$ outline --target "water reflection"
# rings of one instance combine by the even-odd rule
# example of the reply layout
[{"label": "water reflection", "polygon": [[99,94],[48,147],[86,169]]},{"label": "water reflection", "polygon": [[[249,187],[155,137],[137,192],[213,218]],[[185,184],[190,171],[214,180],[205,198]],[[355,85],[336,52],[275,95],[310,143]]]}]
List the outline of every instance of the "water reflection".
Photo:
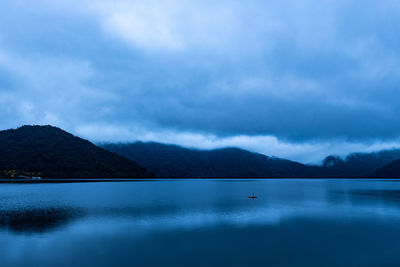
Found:
[{"label": "water reflection", "polygon": [[42,233],[47,231],[56,230],[66,225],[71,221],[79,217],[82,214],[77,210],[72,208],[64,207],[51,207],[49,208],[36,208],[22,209],[0,210],[0,228],[4,228],[11,231],[15,232],[36,233]]},{"label": "water reflection", "polygon": [[[140,266],[180,265],[201,266],[245,266],[249,265],[264,266],[366,266],[400,266],[400,257],[397,250],[400,245],[400,183],[395,182],[338,180],[315,181],[291,180],[214,181],[208,180],[168,181],[129,183],[108,183],[37,185],[27,185],[0,187],[0,238],[2,266],[119,266],[133,265]],[[255,200],[248,200],[249,193],[255,193],[259,198]]]},{"label": "water reflection", "polygon": [[400,200],[400,190],[353,190],[349,192],[351,193],[351,194],[363,196],[368,196],[377,197],[383,200]]},{"label": "water reflection", "polygon": [[[166,192],[157,191],[158,198],[143,192],[139,195],[133,195],[144,186],[138,187],[133,184],[74,184],[59,185],[55,188],[42,185],[45,190],[55,190],[52,193],[60,197],[52,198],[50,192],[44,198],[42,192],[36,195],[34,190],[29,193],[29,185],[25,185],[19,199],[16,194],[1,195],[0,204],[4,203],[0,209],[0,228],[18,233],[42,233],[54,231],[61,231],[69,225],[78,221],[91,221],[95,224],[122,222],[137,227],[145,227],[155,229],[191,229],[221,225],[228,225],[241,227],[271,224],[278,224],[282,221],[303,218],[324,219],[333,217],[340,213],[343,219],[364,218],[373,215],[400,220],[400,204],[396,201],[400,199],[400,190],[388,189],[371,189],[371,183],[364,184],[354,181],[350,187],[346,182],[338,181],[291,181],[275,180],[271,181],[255,180],[233,180],[197,181],[186,182],[184,193],[168,184]],[[91,188],[92,192],[101,191],[109,185],[111,189],[99,199],[89,192],[84,196],[77,194],[83,188]],[[240,192],[251,185],[247,192],[256,192],[259,197],[257,200],[249,200],[246,193]],[[145,186],[147,190],[151,190],[155,183],[150,183]],[[72,189],[82,188],[75,193],[65,189],[65,187]],[[229,185],[225,192],[220,191],[225,185]],[[53,203],[60,205],[53,207]],[[352,189],[361,186],[361,189]],[[159,183],[172,183],[170,181]],[[377,187],[372,183],[372,188]]]}]

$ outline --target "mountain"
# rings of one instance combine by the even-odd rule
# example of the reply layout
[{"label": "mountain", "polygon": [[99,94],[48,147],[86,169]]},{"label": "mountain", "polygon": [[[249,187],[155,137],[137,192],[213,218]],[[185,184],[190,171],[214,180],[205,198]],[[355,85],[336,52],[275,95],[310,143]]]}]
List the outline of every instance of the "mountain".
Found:
[{"label": "mountain", "polygon": [[367,177],[372,178],[400,178],[400,159],[398,159],[370,173]]},{"label": "mountain", "polygon": [[137,162],[161,178],[235,178],[246,177],[253,178],[268,177],[272,178],[307,177],[315,177],[312,169],[300,163],[282,159],[270,157],[236,148],[228,148],[212,150],[199,150],[189,149],[173,145],[168,145],[151,142],[149,143],[137,142],[129,144],[106,144],[100,145],[105,149],[109,150]]},{"label": "mountain", "polygon": [[[369,177],[372,172],[400,158],[400,149],[387,150],[371,153],[353,153],[344,158],[333,156],[326,157],[322,165],[306,165],[288,160],[270,157],[236,148],[228,148],[212,150],[198,150],[185,148],[174,145],[168,145],[151,142],[147,143],[139,142],[128,144],[103,144],[102,147],[137,162],[160,177],[177,178],[183,178],[198,177],[207,178],[230,177],[235,178],[239,177],[292,178],[346,178]],[[389,177],[394,177],[397,175],[393,174]],[[374,177],[380,177],[376,173]]]},{"label": "mountain", "polygon": [[263,155],[236,148],[229,148],[210,150],[197,150],[151,142],[147,143],[140,142],[129,144],[102,144],[102,148],[53,126],[24,126],[17,129],[0,131],[0,177],[33,176],[41,176],[45,178],[120,178],[153,177],[152,172],[161,178],[238,178],[242,177],[257,178],[293,178],[334,177],[380,177],[385,178],[400,177],[400,149],[383,151],[372,153],[353,153],[343,159],[338,157],[332,156],[327,157],[321,166],[309,166],[283,159]]},{"label": "mountain", "polygon": [[391,150],[385,150],[377,152],[369,153],[353,153],[349,155],[343,159],[339,157],[334,156],[330,156],[325,159],[322,164],[321,168],[318,168],[322,176],[337,177],[359,177],[368,176],[372,172],[377,169],[381,168],[390,163],[400,158],[400,149],[395,149]]},{"label": "mountain", "polygon": [[45,178],[124,178],[147,177],[152,176],[145,169],[134,162],[126,158],[98,147],[86,140],[82,139],[55,127],[49,126],[24,126],[17,129],[13,129],[0,131],[0,176],[7,177],[11,177],[19,175],[30,176],[41,176]]}]

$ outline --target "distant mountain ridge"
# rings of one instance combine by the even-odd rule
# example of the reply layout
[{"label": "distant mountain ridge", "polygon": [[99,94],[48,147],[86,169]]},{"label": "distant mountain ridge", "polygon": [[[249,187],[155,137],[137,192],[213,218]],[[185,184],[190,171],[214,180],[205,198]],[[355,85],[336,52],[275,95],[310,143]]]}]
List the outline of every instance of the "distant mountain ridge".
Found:
[{"label": "distant mountain ridge", "polygon": [[228,177],[234,178],[241,177],[264,178],[365,178],[371,177],[371,173],[400,158],[400,149],[386,150],[378,152],[368,153],[353,153],[344,158],[333,156],[326,157],[322,165],[306,165],[288,160],[263,155],[236,148],[227,148],[211,150],[202,150],[190,149],[174,145],[169,145],[152,142],[147,143],[139,142],[133,143],[105,144],[99,145],[104,148],[126,157],[137,162],[151,171],[155,173],[158,177],[175,178],[193,178],[200,177],[205,178]]},{"label": "distant mountain ridge", "polygon": [[157,177],[168,178],[252,178],[281,178],[308,177],[315,176],[312,169],[300,163],[278,158],[270,157],[260,154],[236,148],[227,148],[211,150],[197,150],[185,148],[174,145],[167,145],[153,142],[147,143],[137,142],[130,144],[101,144],[103,148],[111,151],[137,162],[151,171],[155,173]]},{"label": "distant mountain ridge", "polygon": [[147,143],[138,142],[127,144],[103,144],[99,147],[86,140],[82,139],[55,127],[49,126],[25,126],[15,129],[0,131],[0,178],[39,176],[45,178],[144,178],[156,176],[160,178],[364,178],[400,178],[400,149],[387,150],[373,153],[353,153],[344,158],[333,156],[326,157],[322,165],[306,165],[289,160],[271,157],[237,148],[224,148],[212,150],[199,150],[180,147],[176,145],[167,145],[153,142]]},{"label": "distant mountain ridge", "polygon": [[24,126],[17,129],[13,129],[0,131],[0,176],[7,177],[11,177],[19,175],[24,176],[41,176],[47,178],[124,178],[149,177],[152,175],[148,171],[136,163],[126,158],[98,147],[86,140],[82,139],[55,127],[49,126]]},{"label": "distant mountain ridge", "polygon": [[372,172],[367,176],[370,178],[400,178],[400,159],[398,159]]},{"label": "distant mountain ridge", "polygon": [[352,153],[347,156],[343,158],[336,156],[329,156],[324,159],[322,166],[321,171],[327,175],[335,177],[356,177],[369,176],[371,172],[383,167],[388,164],[400,158],[400,149],[393,149],[391,150],[384,150],[376,152],[366,153]]}]

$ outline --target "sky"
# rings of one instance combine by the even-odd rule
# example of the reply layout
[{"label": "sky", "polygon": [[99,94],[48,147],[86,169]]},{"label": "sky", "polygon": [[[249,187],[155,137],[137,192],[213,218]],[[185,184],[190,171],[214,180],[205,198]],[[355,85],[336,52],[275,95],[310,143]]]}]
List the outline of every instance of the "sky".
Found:
[{"label": "sky", "polygon": [[94,142],[113,142],[154,141],[207,149],[228,146],[235,146],[273,156],[282,157],[306,163],[319,161],[329,154],[342,155],[357,151],[364,152],[400,147],[400,34],[400,0],[377,1],[367,0],[202,0],[3,0],[0,5],[0,129],[14,128],[26,124],[51,124]]}]

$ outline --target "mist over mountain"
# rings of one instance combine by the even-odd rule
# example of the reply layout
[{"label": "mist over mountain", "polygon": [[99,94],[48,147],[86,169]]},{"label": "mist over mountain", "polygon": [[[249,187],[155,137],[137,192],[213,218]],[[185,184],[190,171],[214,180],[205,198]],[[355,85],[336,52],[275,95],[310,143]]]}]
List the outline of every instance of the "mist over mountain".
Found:
[{"label": "mist over mountain", "polygon": [[326,157],[321,165],[305,165],[300,163],[278,158],[263,155],[236,148],[227,148],[212,150],[203,150],[189,149],[174,145],[169,145],[152,142],[147,143],[137,142],[136,143],[102,144],[102,147],[137,162],[141,165],[153,172],[159,177],[174,178],[187,178],[194,177],[210,178],[223,177],[234,177],[296,178],[355,178],[370,177],[370,173],[400,158],[400,149],[387,150],[371,153],[353,153],[344,158],[333,156]]},{"label": "mist over mountain", "polygon": [[137,162],[141,165],[153,172],[159,177],[172,178],[234,178],[245,177],[253,178],[268,177],[278,178],[283,177],[287,178],[292,177],[306,177],[315,176],[312,169],[300,163],[278,158],[270,157],[260,154],[236,148],[228,148],[212,150],[199,150],[189,149],[173,145],[167,145],[153,142],[147,143],[138,142],[129,144],[103,144],[102,147]]},{"label": "mist over mountain", "polygon": [[321,165],[307,165],[284,159],[264,155],[233,147],[210,150],[198,150],[152,142],[146,143],[140,142],[124,144],[103,144],[99,147],[86,140],[82,139],[55,127],[49,126],[24,126],[17,129],[0,131],[0,177],[33,176],[39,176],[47,178],[119,178],[152,177],[153,173],[160,178],[346,178],[378,177],[387,178],[400,177],[400,149],[387,150],[371,153],[353,153],[344,158],[333,156],[326,157]]},{"label": "mist over mountain", "polygon": [[13,129],[0,131],[0,176],[9,177],[20,175],[29,176],[39,176],[47,178],[123,178],[146,177],[152,176],[145,169],[134,162],[123,157],[98,147],[86,140],[82,139],[55,127],[49,126],[24,126],[17,129]]},{"label": "mist over mountain", "polygon": [[324,175],[336,177],[357,177],[368,176],[370,172],[382,167],[400,158],[400,149],[395,149],[391,150],[386,150],[370,153],[352,153],[347,156],[343,158],[336,156],[329,156],[325,158],[322,164],[322,168],[320,168]]}]

